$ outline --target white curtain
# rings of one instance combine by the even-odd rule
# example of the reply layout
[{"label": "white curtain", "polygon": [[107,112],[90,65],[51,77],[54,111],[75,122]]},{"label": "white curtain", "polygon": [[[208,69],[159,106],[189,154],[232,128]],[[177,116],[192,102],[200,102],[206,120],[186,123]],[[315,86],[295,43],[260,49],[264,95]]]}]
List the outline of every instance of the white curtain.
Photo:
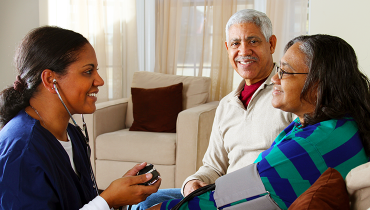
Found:
[{"label": "white curtain", "polygon": [[[283,54],[283,48],[289,40],[299,35],[306,34],[307,28],[307,14],[308,0],[176,0],[145,0],[144,5],[151,1],[155,1],[156,18],[149,24],[154,24],[156,29],[155,40],[155,56],[155,66],[154,71],[169,74],[212,77],[211,100],[219,100],[234,89],[241,79],[232,68],[228,60],[227,52],[224,45],[225,37],[225,25],[232,14],[239,10],[249,8],[265,12],[272,22],[274,33],[278,39],[277,48],[273,56],[275,63],[279,61]],[[138,58],[137,23],[137,16],[145,16],[147,12],[136,14],[136,0],[48,0],[48,24],[58,26],[76,31],[87,37],[95,49],[99,64],[99,72],[105,81],[105,85],[100,88],[98,100],[103,101],[130,96],[131,79],[134,72],[139,70]]]},{"label": "white curtain", "polygon": [[283,54],[283,48],[289,40],[299,35],[306,34],[307,14],[308,0],[201,0],[157,0],[156,33],[156,48],[155,71],[163,73],[193,76],[207,76],[212,78],[211,96],[211,100],[219,100],[230,92],[242,80],[234,71],[229,62],[226,49],[224,43],[226,39],[225,32],[225,27],[228,20],[234,12],[244,9],[255,9],[266,13],[271,20],[273,25],[273,31],[278,40],[277,48],[274,57],[275,63],[279,61]]},{"label": "white curtain", "polygon": [[105,82],[104,86],[100,87],[99,92],[98,101],[104,101],[130,96],[130,85],[133,72],[138,70],[137,34],[136,15],[136,0],[48,0],[48,25],[54,25],[79,32],[87,38],[95,49],[98,61],[99,69],[99,73]]},{"label": "white curtain", "polygon": [[277,38],[277,44],[275,53],[273,54],[274,62],[279,62],[283,55],[283,50],[286,44],[292,39],[300,35],[304,35],[308,33],[308,0],[278,0],[280,1],[272,0],[265,0],[267,1],[265,13],[271,20],[273,27],[273,31]]}]

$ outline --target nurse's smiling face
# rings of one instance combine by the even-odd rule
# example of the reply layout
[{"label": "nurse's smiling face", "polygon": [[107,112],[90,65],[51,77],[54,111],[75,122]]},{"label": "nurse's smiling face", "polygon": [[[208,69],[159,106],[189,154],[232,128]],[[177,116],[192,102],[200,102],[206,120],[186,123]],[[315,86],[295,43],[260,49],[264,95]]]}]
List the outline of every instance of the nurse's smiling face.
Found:
[{"label": "nurse's smiling face", "polygon": [[63,99],[71,114],[86,114],[93,113],[96,108],[95,103],[97,100],[97,95],[99,91],[98,87],[104,85],[104,81],[103,80],[98,73],[98,64],[95,52],[92,46],[88,43],[80,50],[77,61],[71,64],[67,69],[67,74],[62,76],[57,79],[57,87]]}]

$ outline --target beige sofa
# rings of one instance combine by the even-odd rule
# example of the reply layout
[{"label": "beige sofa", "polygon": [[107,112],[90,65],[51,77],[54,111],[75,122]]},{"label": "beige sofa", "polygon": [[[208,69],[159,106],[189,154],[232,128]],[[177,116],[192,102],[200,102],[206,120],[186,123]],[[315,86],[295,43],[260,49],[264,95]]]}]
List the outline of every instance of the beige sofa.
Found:
[{"label": "beige sofa", "polygon": [[349,193],[351,205],[351,209],[356,210],[369,210],[370,208],[370,162],[363,164],[353,169],[347,174],[346,179],[345,178],[348,193]]},{"label": "beige sofa", "polygon": [[128,131],[133,122],[133,108],[131,97],[96,104],[97,109],[95,113],[84,117],[89,130],[90,138],[90,144],[92,151],[91,160],[99,189],[103,190],[107,188],[112,181],[120,177],[128,170],[138,163],[147,162],[154,164],[156,169],[161,173],[162,181],[161,188],[169,188],[180,187],[185,178],[195,172],[202,164],[202,158],[207,148],[214,116],[218,102],[208,102],[210,85],[210,78],[202,77],[192,77],[171,75],[149,72],[135,72],[132,83],[132,87],[147,88],[145,89],[163,87],[183,82],[183,111],[179,113],[176,125],[176,133],[159,133],[135,131]]}]

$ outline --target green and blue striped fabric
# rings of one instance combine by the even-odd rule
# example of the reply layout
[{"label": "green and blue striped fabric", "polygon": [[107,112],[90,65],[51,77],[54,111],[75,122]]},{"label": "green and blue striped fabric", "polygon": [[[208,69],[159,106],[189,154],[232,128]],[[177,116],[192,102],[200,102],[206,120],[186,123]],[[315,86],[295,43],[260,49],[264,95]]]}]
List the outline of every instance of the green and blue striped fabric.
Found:
[{"label": "green and blue striped fabric", "polygon": [[[368,161],[369,160],[364,151],[355,121],[350,117],[346,117],[338,120],[334,119],[307,126],[302,128],[298,118],[279,134],[270,148],[260,154],[254,163],[258,163],[257,167],[262,181],[266,189],[270,194],[272,198],[282,209],[286,209],[293,203],[295,199],[310,187],[328,167],[334,168],[340,172],[344,178],[351,169]],[[184,204],[181,209],[185,210],[189,209],[193,210],[216,209],[213,192],[208,192],[199,196]],[[177,204],[180,200],[172,200],[163,203],[161,209],[170,209]],[[247,198],[231,205],[236,205],[242,202],[247,202],[252,198]]]},{"label": "green and blue striped fabric", "polygon": [[337,120],[330,120],[307,126],[302,128],[298,118],[281,133],[269,149],[261,153],[255,162],[258,162],[258,170],[263,183],[267,191],[269,191],[274,201],[283,209],[287,209],[295,199],[310,187],[328,167],[334,168],[339,171],[344,179],[349,172],[353,168],[368,161],[366,154],[362,145],[357,126],[353,118],[348,117]]}]

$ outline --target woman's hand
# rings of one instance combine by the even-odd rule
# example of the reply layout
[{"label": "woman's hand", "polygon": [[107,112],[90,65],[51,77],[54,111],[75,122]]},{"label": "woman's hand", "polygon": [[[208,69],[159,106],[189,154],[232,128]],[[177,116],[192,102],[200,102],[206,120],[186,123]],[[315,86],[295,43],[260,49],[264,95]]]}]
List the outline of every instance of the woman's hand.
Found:
[{"label": "woman's hand", "polygon": [[199,180],[192,180],[188,182],[187,182],[184,187],[184,197],[185,197],[195,190],[204,186],[205,186],[209,184],[203,182]]},{"label": "woman's hand", "polygon": [[132,169],[127,172],[123,177],[112,182],[107,189],[100,194],[100,195],[108,204],[111,209],[111,207],[118,208],[119,206],[136,204],[144,200],[151,194],[157,192],[161,182],[161,178],[154,184],[149,186],[139,185],[138,184],[144,183],[152,178],[152,174],[145,174],[136,176],[136,174],[147,165],[144,161],[144,163],[135,165]]}]

